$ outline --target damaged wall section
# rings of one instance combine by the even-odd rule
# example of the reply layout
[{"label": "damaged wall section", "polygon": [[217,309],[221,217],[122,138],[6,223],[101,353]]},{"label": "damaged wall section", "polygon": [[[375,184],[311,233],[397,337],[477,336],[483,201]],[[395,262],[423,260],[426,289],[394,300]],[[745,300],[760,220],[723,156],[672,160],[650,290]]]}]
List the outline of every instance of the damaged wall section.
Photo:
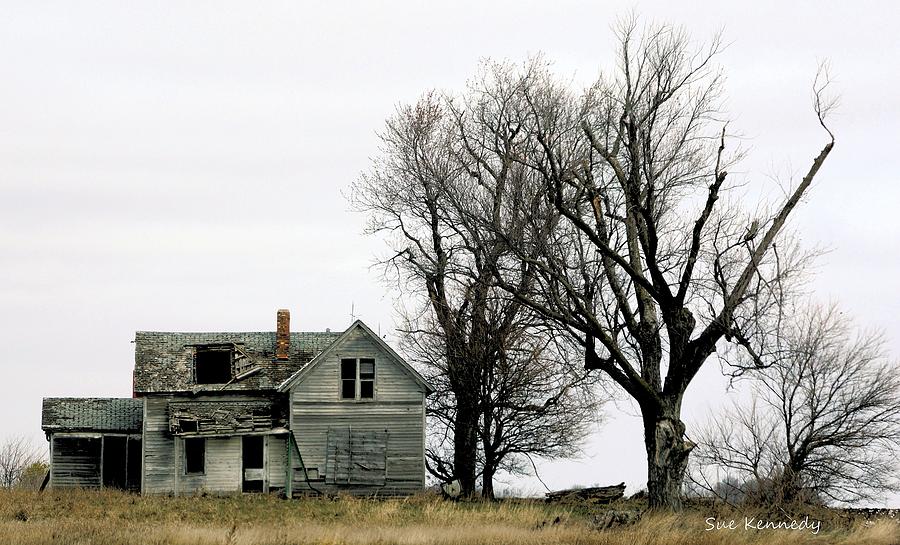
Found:
[{"label": "damaged wall section", "polygon": [[141,465],[142,451],[141,432],[143,425],[143,400],[128,398],[45,398],[43,402],[42,427],[50,441],[51,469],[49,486],[59,488],[73,487],[90,488],[116,488],[139,492],[141,485]]},{"label": "damaged wall section", "polygon": [[279,428],[285,428],[287,424],[287,408],[286,401],[279,402],[275,400],[225,400],[217,399],[202,401],[173,401],[169,403],[169,431],[174,435],[217,435],[267,431]]}]

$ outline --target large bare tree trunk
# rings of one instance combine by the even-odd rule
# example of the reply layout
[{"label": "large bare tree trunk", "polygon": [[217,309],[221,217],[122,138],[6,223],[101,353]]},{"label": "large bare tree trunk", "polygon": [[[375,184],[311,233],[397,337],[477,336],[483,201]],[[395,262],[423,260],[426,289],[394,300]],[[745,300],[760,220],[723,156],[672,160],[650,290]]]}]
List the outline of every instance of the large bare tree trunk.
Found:
[{"label": "large bare tree trunk", "polygon": [[682,509],[682,486],[689,455],[694,445],[685,439],[685,426],[677,409],[670,406],[655,410],[643,410],[643,416],[648,465],[648,499],[650,509],[664,509],[678,511]]},{"label": "large bare tree trunk", "polygon": [[495,500],[495,494],[493,484],[494,476],[496,472],[494,468],[489,468],[486,466],[483,470],[483,476],[482,480],[483,484],[482,493],[482,498],[486,500]]},{"label": "large bare tree trunk", "polygon": [[[489,444],[483,444],[483,451],[484,461],[482,471],[482,491],[481,495],[484,500],[495,500],[495,495],[493,483],[498,464],[496,453],[491,448]],[[486,426],[488,418],[485,416]]]},{"label": "large bare tree trunk", "polygon": [[462,496],[474,496],[476,485],[478,438],[478,423],[479,413],[477,409],[477,401],[457,394],[457,411],[454,429],[454,473],[460,484]]}]

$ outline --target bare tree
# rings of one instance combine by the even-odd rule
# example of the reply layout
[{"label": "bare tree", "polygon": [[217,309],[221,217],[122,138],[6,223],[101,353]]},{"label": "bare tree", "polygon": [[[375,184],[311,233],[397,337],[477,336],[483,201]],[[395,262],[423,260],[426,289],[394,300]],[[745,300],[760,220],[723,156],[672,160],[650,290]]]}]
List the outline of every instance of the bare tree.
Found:
[{"label": "bare tree", "polygon": [[[820,99],[827,79],[816,81],[815,110],[828,139],[806,174],[778,206],[745,212],[723,198],[730,191],[726,169],[738,156],[725,154],[727,134],[718,109],[721,77],[712,62],[720,47],[717,39],[705,47],[694,50],[684,32],[666,26],[648,29],[639,37],[634,20],[621,25],[617,74],[601,79],[579,98],[533,62],[515,76],[501,67],[471,88],[460,110],[458,128],[463,149],[469,154],[473,178],[507,192],[504,212],[483,218],[527,266],[498,264],[497,283],[525,305],[569,331],[584,346],[586,366],[606,374],[636,401],[643,416],[648,465],[648,491],[650,506],[680,509],[684,473],[693,444],[686,437],[680,407],[689,384],[722,340],[748,347],[760,314],[773,311],[772,283],[786,283],[803,263],[803,253],[772,251],[784,236],[783,227],[833,148],[834,140],[823,121],[830,104]],[[530,171],[517,185],[499,184],[496,172],[497,145],[513,134],[514,163]],[[498,123],[485,123],[479,104],[501,97],[508,86],[518,89],[512,100],[503,103],[507,116]],[[521,278],[531,276],[524,290]]]},{"label": "bare tree", "polygon": [[598,398],[596,378],[572,364],[580,360],[580,354],[572,349],[570,341],[556,337],[557,332],[540,331],[534,328],[520,330],[495,366],[491,366],[483,383],[482,400],[482,421],[479,429],[483,458],[483,497],[493,498],[493,476],[499,469],[514,474],[530,474],[537,471],[532,457],[551,459],[574,456],[590,429],[589,425],[599,421],[601,403]]},{"label": "bare tree", "polygon": [[[650,27],[640,34],[633,19],[619,26],[618,69],[579,95],[556,79],[539,58],[520,68],[489,62],[463,95],[430,107],[453,115],[450,127],[442,114],[425,137],[408,138],[402,147],[408,160],[391,164],[401,171],[425,172],[429,181],[381,195],[378,203],[394,222],[378,226],[408,235],[412,216],[431,226],[429,239],[416,236],[396,254],[415,266],[428,289],[436,316],[448,315],[441,328],[451,333],[463,323],[475,333],[483,328],[484,317],[447,313],[447,309],[476,309],[471,294],[503,292],[582,345],[586,369],[600,370],[636,401],[642,413],[648,465],[648,494],[651,507],[680,509],[683,477],[693,443],[686,439],[680,408],[688,386],[721,342],[732,342],[750,352],[764,316],[778,308],[775,286],[787,285],[804,263],[804,254],[789,248],[783,228],[835,145],[824,119],[833,103],[823,99],[827,73],[814,84],[814,108],[828,140],[800,182],[776,206],[744,211],[737,200],[725,198],[744,181],[728,182],[727,170],[741,154],[726,153],[727,133],[720,111],[721,77],[713,62],[720,48],[718,37],[705,47],[694,48],[684,32],[668,26]],[[460,203],[471,203],[450,219],[433,214],[434,206],[411,210],[404,205],[412,191],[433,202],[435,180],[449,177],[460,182],[445,194]],[[456,256],[474,250],[488,257],[472,258],[478,281],[457,290],[465,303],[449,305],[444,282]],[[447,354],[464,363],[486,359]],[[457,422],[469,422],[468,413],[457,410]]]},{"label": "bare tree", "polygon": [[[599,420],[600,400],[595,378],[575,364],[581,358],[565,337],[533,327],[518,328],[492,364],[484,366],[478,401],[480,416],[477,428],[479,447],[477,454],[477,473],[481,475],[482,497],[493,500],[495,477],[498,471],[521,475],[536,473],[534,458],[551,459],[574,456],[593,423]],[[420,365],[436,391],[428,400],[428,413],[431,422],[427,455],[430,473],[445,481],[454,478],[452,432],[456,423],[456,406],[446,362],[442,355],[440,335],[434,335],[435,346],[422,345],[424,334],[404,335],[404,348]]]},{"label": "bare tree", "polygon": [[[401,291],[414,297],[399,304],[404,323],[401,330],[405,352],[421,365],[438,390],[429,398],[429,413],[444,431],[428,451],[429,470],[443,480],[459,479],[463,495],[474,494],[478,472],[483,475],[483,495],[493,497],[493,476],[499,468],[512,469],[520,456],[554,457],[570,453],[581,440],[582,417],[598,415],[591,391],[571,387],[587,380],[586,373],[568,357],[572,353],[556,350],[560,344],[531,310],[495,284],[494,275],[500,263],[516,259],[505,243],[473,219],[502,212],[506,191],[486,190],[471,177],[470,162],[454,134],[458,118],[451,102],[431,93],[413,107],[400,107],[381,135],[382,152],[371,170],[353,186],[353,200],[357,208],[371,214],[370,232],[385,235],[393,251],[383,262],[389,278],[398,282]],[[512,150],[505,150],[498,176],[513,182],[523,169],[510,169]],[[519,281],[523,290],[530,281],[526,273]],[[482,111],[486,116],[495,115],[485,103]]]},{"label": "bare tree", "polygon": [[697,461],[705,471],[721,469],[740,490],[741,496],[779,502],[818,499],[851,502],[876,499],[881,493],[897,490],[900,483],[896,477],[896,455],[900,449],[900,377],[897,365],[887,359],[883,338],[877,333],[858,331],[835,305],[825,307],[815,306],[791,313],[794,318],[784,323],[772,345],[779,345],[780,356],[768,365],[747,375],[752,385],[753,403],[748,406],[737,405],[704,433]]},{"label": "bare tree", "polygon": [[36,463],[43,461],[44,457],[40,451],[24,436],[13,436],[5,439],[0,446],[0,487],[11,488],[17,485],[28,467]]}]

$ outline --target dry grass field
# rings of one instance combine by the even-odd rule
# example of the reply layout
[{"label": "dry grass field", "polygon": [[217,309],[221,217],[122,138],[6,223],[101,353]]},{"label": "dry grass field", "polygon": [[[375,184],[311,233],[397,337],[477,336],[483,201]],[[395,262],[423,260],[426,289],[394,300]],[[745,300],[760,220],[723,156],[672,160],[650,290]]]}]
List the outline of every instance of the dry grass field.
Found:
[{"label": "dry grass field", "polygon": [[[889,518],[872,523],[827,513],[817,515],[825,519],[817,535],[808,530],[744,530],[742,514],[706,513],[696,510],[677,516],[646,516],[636,525],[601,531],[591,522],[601,508],[551,505],[525,500],[512,500],[496,503],[455,503],[428,496],[400,500],[316,499],[289,501],[267,496],[195,497],[186,498],[142,497],[112,492],[48,491],[41,494],[23,491],[0,491],[0,543],[31,545],[61,544],[207,545],[374,544],[428,544],[467,545],[500,543],[515,544],[602,544],[695,545],[768,543],[779,544],[808,544],[879,545],[900,544],[900,524]],[[737,518],[738,529],[707,531],[706,517],[715,515],[720,519]]]}]

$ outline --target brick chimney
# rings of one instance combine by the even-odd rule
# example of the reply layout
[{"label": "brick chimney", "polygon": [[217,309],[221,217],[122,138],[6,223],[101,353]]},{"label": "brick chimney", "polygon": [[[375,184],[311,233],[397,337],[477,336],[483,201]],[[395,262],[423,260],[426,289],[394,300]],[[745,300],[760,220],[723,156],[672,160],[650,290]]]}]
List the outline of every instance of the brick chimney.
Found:
[{"label": "brick chimney", "polygon": [[279,360],[286,360],[289,358],[290,340],[290,312],[286,309],[279,309],[277,312],[277,319],[275,358]]}]

